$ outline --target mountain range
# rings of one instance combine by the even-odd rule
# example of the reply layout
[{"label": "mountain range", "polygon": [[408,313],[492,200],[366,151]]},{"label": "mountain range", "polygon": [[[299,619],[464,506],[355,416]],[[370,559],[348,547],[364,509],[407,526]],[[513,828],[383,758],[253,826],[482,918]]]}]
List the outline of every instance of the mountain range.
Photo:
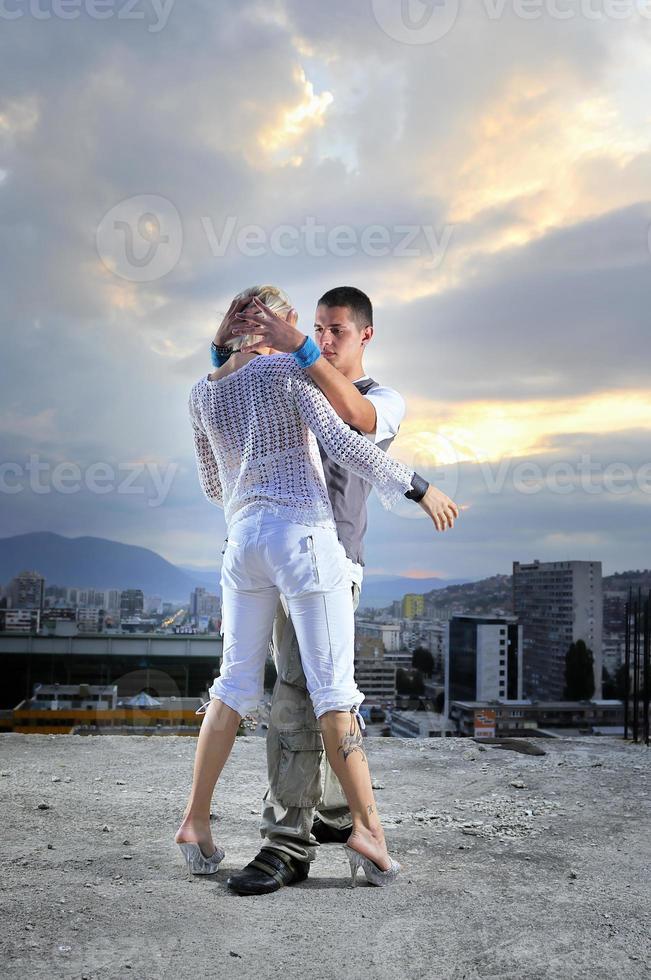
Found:
[{"label": "mountain range", "polygon": [[53,585],[101,590],[139,588],[147,595],[160,595],[167,601],[187,603],[191,591],[200,584],[214,592],[218,586],[218,575],[198,575],[178,567],[150,549],[97,537],[86,536],[73,538],[50,532],[33,532],[0,539],[0,580],[5,586],[20,571],[35,571],[44,576],[46,586]]},{"label": "mountain range", "polygon": [[[219,595],[219,568],[209,569],[175,565],[150,549],[101,538],[88,536],[73,538],[50,532],[34,532],[0,538],[0,583],[6,586],[13,577],[22,571],[35,571],[44,576],[46,584],[79,588],[110,589],[141,588],[146,595],[160,595],[166,601],[187,605],[192,590],[199,586]],[[487,614],[496,609],[510,610],[512,603],[512,575],[500,574],[480,580],[407,577],[369,574],[364,575],[361,607],[384,608],[407,593],[427,594],[439,591],[441,607],[462,608],[468,614]],[[617,572],[603,578],[604,597],[618,594],[625,597],[630,586],[646,595],[651,589],[651,569]]]},{"label": "mountain range", "polygon": [[[92,536],[71,538],[51,532],[33,532],[0,539],[0,582],[5,585],[21,571],[36,571],[44,577],[46,586],[53,585],[101,590],[139,588],[147,595],[160,595],[166,601],[187,603],[192,589],[201,586],[214,593],[219,593],[219,568],[206,571],[195,567],[175,565],[150,549]],[[414,578],[367,574],[364,579],[363,593],[364,605],[382,607],[410,592],[421,593],[462,583],[467,580],[449,580],[438,578]]]}]

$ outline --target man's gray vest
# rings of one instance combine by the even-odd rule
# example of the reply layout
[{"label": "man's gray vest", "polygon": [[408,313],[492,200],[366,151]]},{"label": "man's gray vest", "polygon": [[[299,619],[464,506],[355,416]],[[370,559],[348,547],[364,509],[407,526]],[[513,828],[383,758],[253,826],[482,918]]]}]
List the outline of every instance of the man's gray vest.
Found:
[{"label": "man's gray vest", "polygon": [[[327,488],[337,527],[338,536],[345,549],[347,555],[353,562],[363,565],[363,541],[367,526],[367,499],[372,488],[371,484],[362,478],[336,463],[326,455],[323,447],[319,444]],[[376,381],[367,378],[354,383],[359,392],[364,395],[373,388],[379,386]],[[385,452],[393,441],[392,437],[375,444]],[[354,431],[360,431],[351,426]]]}]

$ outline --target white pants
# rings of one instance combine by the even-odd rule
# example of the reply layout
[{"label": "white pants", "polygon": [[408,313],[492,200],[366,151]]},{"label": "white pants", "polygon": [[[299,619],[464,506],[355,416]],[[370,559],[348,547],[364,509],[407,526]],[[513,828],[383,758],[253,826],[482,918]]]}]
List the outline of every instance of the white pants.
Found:
[{"label": "white pants", "polygon": [[356,711],[364,698],[354,681],[354,617],[351,586],[344,550],[334,529],[300,525],[262,509],[236,523],[226,541],[221,574],[222,600],[223,659],[220,673],[209,690],[211,699],[218,698],[242,716],[255,709],[263,696],[264,665],[268,653],[273,624],[280,593],[285,597],[301,651],[301,659],[316,718],[331,710]]}]

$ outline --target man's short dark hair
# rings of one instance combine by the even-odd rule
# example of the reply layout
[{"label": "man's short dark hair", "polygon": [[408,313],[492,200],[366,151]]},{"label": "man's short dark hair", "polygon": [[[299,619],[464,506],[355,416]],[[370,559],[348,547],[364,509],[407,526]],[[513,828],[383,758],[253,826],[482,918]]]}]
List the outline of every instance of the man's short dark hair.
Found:
[{"label": "man's short dark hair", "polygon": [[336,307],[345,307],[349,309],[352,318],[360,330],[366,326],[373,324],[373,311],[371,301],[365,293],[355,287],[349,286],[341,286],[328,290],[319,300],[317,305],[324,305],[329,308]]}]

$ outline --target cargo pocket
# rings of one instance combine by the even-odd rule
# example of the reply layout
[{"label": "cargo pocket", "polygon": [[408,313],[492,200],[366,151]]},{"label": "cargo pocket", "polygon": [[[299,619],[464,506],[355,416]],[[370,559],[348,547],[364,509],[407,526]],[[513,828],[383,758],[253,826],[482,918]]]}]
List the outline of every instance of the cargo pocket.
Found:
[{"label": "cargo pocket", "polygon": [[322,792],[321,777],[321,761],[324,751],[322,738],[319,731],[279,732],[280,756],[278,769],[272,793],[284,807],[294,806],[301,807],[316,806],[320,801]]}]

